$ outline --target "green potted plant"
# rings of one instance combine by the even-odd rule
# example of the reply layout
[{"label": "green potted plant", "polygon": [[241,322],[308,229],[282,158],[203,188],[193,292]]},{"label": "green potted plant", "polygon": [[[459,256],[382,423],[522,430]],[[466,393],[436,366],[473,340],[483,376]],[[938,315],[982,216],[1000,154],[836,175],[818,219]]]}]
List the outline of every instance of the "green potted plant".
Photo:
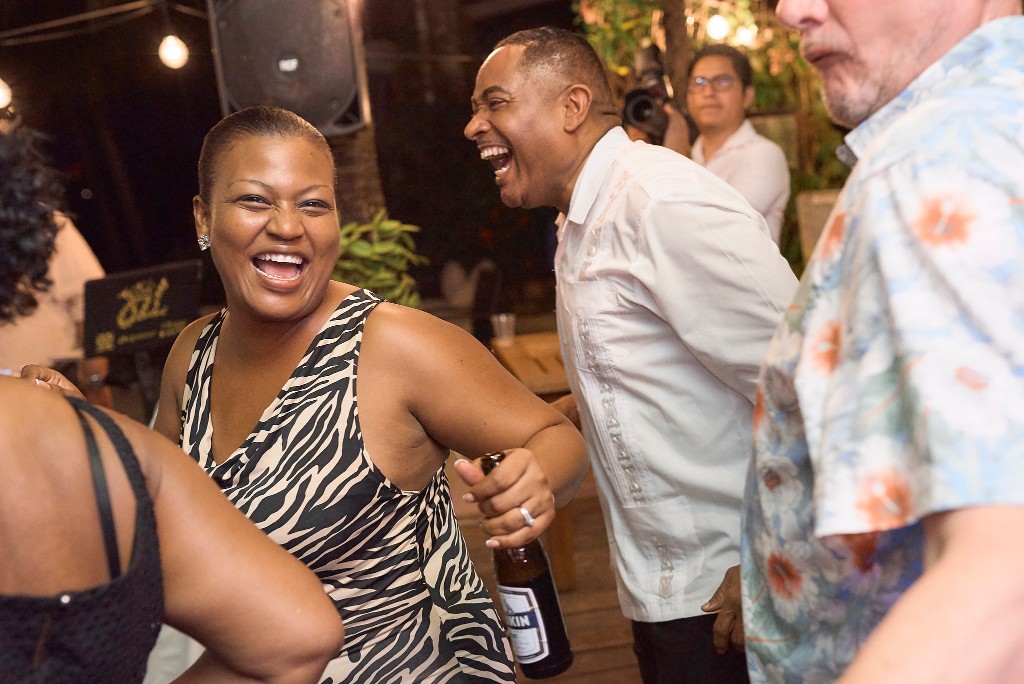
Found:
[{"label": "green potted plant", "polygon": [[341,254],[332,274],[333,279],[368,289],[391,302],[413,307],[419,307],[420,299],[415,280],[408,272],[411,266],[427,264],[429,259],[417,253],[412,234],[420,231],[419,227],[388,218],[385,209],[380,209],[368,223],[349,222],[343,224],[340,230]]}]

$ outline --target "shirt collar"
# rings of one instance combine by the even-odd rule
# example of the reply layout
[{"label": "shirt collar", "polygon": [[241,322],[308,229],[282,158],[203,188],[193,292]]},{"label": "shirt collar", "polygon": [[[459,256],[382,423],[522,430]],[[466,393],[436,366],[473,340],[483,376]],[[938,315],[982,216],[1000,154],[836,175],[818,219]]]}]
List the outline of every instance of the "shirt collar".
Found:
[{"label": "shirt collar", "polygon": [[734,133],[727,139],[722,149],[747,144],[757,137],[757,132],[753,125],[748,118],[744,120]]},{"label": "shirt collar", "polygon": [[629,138],[623,128],[616,126],[609,130],[596,144],[588,156],[575,184],[566,217],[568,221],[582,225],[595,202],[608,170],[623,149],[634,143]]},{"label": "shirt collar", "polygon": [[845,145],[837,149],[837,156],[845,163],[852,165],[861,157],[873,141],[886,130],[900,117],[923,101],[930,99],[954,85],[948,77],[958,70],[962,70],[970,63],[972,71],[978,71],[993,43],[1003,44],[1007,42],[1024,43],[1022,39],[1012,32],[1015,27],[1018,31],[1020,26],[1013,26],[1021,17],[1013,17],[988,22],[977,29],[925,70],[909,84],[907,88],[845,136]]}]

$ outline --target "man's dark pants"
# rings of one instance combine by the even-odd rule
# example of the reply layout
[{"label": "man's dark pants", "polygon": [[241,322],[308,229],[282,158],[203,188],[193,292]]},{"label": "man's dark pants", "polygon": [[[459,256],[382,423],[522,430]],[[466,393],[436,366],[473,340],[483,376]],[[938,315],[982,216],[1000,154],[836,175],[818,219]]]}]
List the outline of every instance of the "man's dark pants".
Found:
[{"label": "man's dark pants", "polygon": [[638,658],[643,684],[749,684],[745,655],[731,649],[725,654],[716,653],[713,646],[713,626],[717,615],[711,614],[662,622],[652,623],[632,621],[634,652]]}]

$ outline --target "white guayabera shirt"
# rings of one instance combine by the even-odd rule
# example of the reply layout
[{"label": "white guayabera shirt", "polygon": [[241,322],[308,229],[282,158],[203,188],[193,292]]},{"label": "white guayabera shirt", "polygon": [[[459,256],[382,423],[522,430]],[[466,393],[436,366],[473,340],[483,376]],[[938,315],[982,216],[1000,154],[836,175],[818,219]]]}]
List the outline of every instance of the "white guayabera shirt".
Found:
[{"label": "white guayabera shirt", "polygon": [[731,186],[690,160],[662,147],[631,142],[621,128],[614,128],[599,141],[582,170],[561,227],[556,262],[559,334],[570,384],[578,404],[609,531],[622,609],[627,618],[640,621],[664,621],[702,614],[699,607],[713,595],[728,568],[738,563],[741,495],[750,455],[752,409],[758,369],[769,339],[796,287],[796,278],[768,234],[764,220]]}]

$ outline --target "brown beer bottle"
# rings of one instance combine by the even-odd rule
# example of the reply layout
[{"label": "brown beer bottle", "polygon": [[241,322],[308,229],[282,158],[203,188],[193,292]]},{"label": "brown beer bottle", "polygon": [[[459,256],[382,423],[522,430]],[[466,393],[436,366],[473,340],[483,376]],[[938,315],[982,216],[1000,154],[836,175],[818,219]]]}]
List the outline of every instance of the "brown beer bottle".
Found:
[{"label": "brown beer bottle", "polygon": [[[563,619],[556,590],[546,554],[539,540],[535,540],[524,546],[515,548],[501,548],[493,550],[493,560],[498,589],[515,658],[525,676],[534,679],[553,677],[567,670],[573,662],[573,655]],[[503,451],[480,457],[481,467],[486,475],[505,457]]]}]

